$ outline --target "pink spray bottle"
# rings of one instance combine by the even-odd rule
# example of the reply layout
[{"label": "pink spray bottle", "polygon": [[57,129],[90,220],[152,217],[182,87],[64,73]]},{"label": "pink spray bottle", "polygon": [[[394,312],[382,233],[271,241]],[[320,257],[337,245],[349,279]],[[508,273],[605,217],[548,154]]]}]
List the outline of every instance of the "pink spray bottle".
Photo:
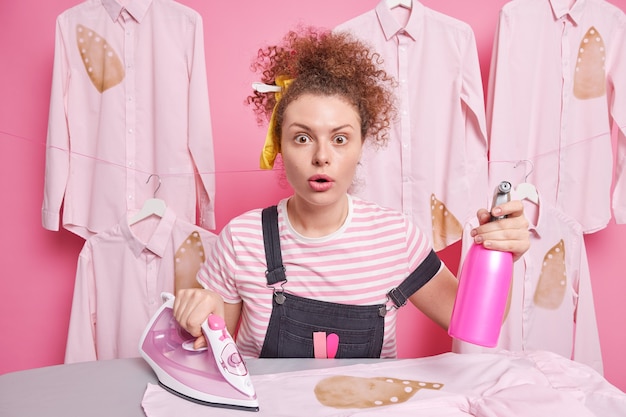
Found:
[{"label": "pink spray bottle", "polygon": [[[463,264],[459,280],[459,284],[448,332],[450,336],[471,343],[487,347],[493,347],[497,345],[512,278],[513,262],[512,253],[486,249],[482,244],[473,244],[467,254]],[[495,189],[492,208],[510,200],[511,183],[503,181]],[[492,216],[491,221],[496,221],[506,216],[496,217]]]}]

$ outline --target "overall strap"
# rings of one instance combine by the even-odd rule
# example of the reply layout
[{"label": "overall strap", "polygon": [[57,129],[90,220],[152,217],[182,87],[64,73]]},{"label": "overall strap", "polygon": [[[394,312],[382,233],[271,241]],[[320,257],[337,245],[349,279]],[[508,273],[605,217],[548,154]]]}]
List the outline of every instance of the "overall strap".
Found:
[{"label": "overall strap", "polygon": [[[270,286],[279,282],[286,282],[287,280],[281,254],[279,235],[277,206],[271,206],[262,210],[262,226],[266,259],[267,267],[266,275],[267,283]],[[441,266],[441,261],[433,249],[418,267],[406,278],[401,282],[399,286],[392,289],[386,294],[391,302],[392,301],[395,307],[399,308],[405,305],[409,297],[411,296],[431,279],[439,270]]]},{"label": "overall strap", "polygon": [[270,286],[279,282],[287,280],[284,267],[282,261],[278,223],[278,215],[277,206],[273,205],[262,210],[262,227],[267,268],[266,274],[267,284]]},{"label": "overall strap", "polygon": [[418,267],[406,278],[401,283],[399,286],[394,288],[387,293],[388,297],[394,304],[396,308],[399,308],[406,304],[408,298],[412,295],[430,280],[439,270],[441,266],[441,261],[433,249]]}]

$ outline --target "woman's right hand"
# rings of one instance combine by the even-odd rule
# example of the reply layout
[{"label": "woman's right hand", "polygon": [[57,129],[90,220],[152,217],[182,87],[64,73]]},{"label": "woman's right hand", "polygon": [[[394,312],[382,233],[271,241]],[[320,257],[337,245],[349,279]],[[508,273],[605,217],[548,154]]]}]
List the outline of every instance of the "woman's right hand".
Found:
[{"label": "woman's right hand", "polygon": [[191,288],[178,290],[174,303],[173,314],[180,325],[189,333],[197,338],[194,344],[194,348],[198,349],[208,345],[202,333],[201,326],[210,314],[216,314],[224,318],[224,302],[220,295],[212,291],[201,288]]}]

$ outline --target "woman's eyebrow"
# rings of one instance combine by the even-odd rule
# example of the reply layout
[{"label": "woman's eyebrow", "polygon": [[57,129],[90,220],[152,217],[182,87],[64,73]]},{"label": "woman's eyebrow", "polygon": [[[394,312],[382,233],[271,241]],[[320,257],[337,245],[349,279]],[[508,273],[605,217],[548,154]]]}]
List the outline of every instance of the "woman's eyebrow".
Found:
[{"label": "woman's eyebrow", "polygon": [[[346,128],[351,128],[349,129],[355,130],[354,126],[350,124],[346,124],[339,126],[332,129],[331,132],[336,132],[342,130]],[[309,126],[296,122],[293,123],[288,126],[291,127],[296,127],[305,130],[312,130]]]},{"label": "woman's eyebrow", "polygon": [[344,124],[346,125],[339,126],[333,129],[332,132],[336,132],[342,130],[344,130],[346,128],[350,128],[354,130],[354,126],[353,126],[350,124]]}]

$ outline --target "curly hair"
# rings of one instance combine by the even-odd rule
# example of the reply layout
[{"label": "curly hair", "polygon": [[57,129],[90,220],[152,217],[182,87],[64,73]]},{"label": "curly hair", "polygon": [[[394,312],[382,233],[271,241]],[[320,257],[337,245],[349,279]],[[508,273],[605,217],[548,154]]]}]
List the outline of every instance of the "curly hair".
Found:
[{"label": "curly hair", "polygon": [[[327,31],[308,27],[288,32],[279,45],[269,46],[259,50],[256,59],[251,66],[252,70],[261,74],[261,81],[266,84],[274,84],[277,77],[282,76],[294,81],[285,89],[276,109],[273,137],[280,142],[284,111],[289,104],[303,94],[328,95],[339,95],[354,106],[360,117],[362,139],[369,138],[379,145],[385,144],[388,139],[388,130],[395,115],[394,97],[392,92],[395,81],[382,68],[382,59],[378,53],[374,52],[364,43],[352,37],[349,33]],[[247,98],[247,103],[252,105],[259,124],[269,120],[277,102],[273,94],[255,92]],[[280,143],[276,143],[276,149],[280,149]]]}]

